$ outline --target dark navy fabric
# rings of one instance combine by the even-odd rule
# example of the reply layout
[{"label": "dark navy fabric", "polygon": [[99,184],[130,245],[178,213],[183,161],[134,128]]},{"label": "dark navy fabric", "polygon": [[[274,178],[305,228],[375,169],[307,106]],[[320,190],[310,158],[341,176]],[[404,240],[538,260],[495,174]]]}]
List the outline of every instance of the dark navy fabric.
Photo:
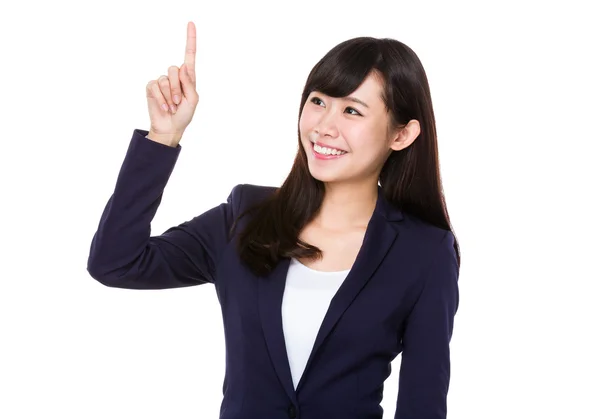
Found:
[{"label": "dark navy fabric", "polygon": [[[402,354],[395,419],[446,419],[446,402],[450,376],[450,341],[459,300],[457,259],[453,248],[454,238],[452,232],[435,227],[397,209],[384,199],[380,189],[376,208],[369,222],[363,243],[354,265],[329,306],[298,387],[294,389],[288,362],[282,326],[281,305],[290,259],[282,259],[267,278],[256,277],[241,262],[235,250],[235,237],[228,234],[233,221],[244,209],[275,191],[274,187],[241,184],[234,187],[225,202],[157,236],[150,236],[150,224],[160,204],[163,192],[181,151],[181,145],[170,147],[145,138],[148,131],[135,129],[112,195],[107,203],[92,241],[87,268],[91,276],[106,286],[131,289],[163,289],[212,283],[221,306],[226,344],[226,363],[220,419],[351,419],[381,419],[382,413],[383,384],[391,370],[390,363],[398,354]],[[189,193],[202,194],[202,185],[194,185]],[[225,166],[221,170],[236,170]]]}]

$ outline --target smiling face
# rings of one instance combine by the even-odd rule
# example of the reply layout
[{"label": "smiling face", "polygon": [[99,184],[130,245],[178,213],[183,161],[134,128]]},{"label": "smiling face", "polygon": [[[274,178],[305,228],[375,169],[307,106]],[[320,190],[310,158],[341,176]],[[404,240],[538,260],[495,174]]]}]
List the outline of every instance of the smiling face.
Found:
[{"label": "smiling face", "polygon": [[375,73],[371,73],[355,91],[343,98],[334,98],[317,91],[311,92],[304,105],[299,122],[299,128],[302,145],[307,154],[309,169],[313,177],[323,182],[331,183],[346,182],[352,183],[372,182],[376,184],[380,171],[391,152],[406,147],[399,142],[399,136],[397,130],[389,134],[388,129],[390,118],[382,98],[383,85]]}]

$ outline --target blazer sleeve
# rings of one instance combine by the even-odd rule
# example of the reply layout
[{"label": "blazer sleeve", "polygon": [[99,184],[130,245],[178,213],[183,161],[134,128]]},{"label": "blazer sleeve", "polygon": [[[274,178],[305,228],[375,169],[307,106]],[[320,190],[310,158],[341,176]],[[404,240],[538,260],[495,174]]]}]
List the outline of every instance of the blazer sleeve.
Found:
[{"label": "blazer sleeve", "polygon": [[453,329],[454,317],[458,308],[459,299],[458,284],[458,265],[454,247],[454,235],[448,230],[434,254],[426,273],[425,283],[421,293],[407,320],[402,338],[403,348],[395,419],[445,419],[447,412],[447,398],[450,376],[450,342]]},{"label": "blazer sleeve", "polygon": [[92,239],[87,265],[88,272],[94,279],[109,287],[132,289],[162,289],[214,283],[216,267],[221,254],[229,240],[229,231],[240,204],[242,185],[236,185],[225,202],[190,220],[170,228],[158,236],[150,236],[151,224],[162,198],[163,192],[179,155],[182,146],[172,147],[145,138],[149,131],[135,129],[117,179],[113,194],[108,201],[101,216],[97,230]]}]

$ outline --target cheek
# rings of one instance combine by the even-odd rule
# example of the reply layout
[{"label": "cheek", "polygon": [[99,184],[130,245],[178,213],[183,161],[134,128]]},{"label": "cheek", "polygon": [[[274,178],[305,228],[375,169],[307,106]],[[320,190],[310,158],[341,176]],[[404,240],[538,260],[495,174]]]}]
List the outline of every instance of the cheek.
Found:
[{"label": "cheek", "polygon": [[386,154],[385,139],[373,131],[375,131],[371,126],[360,126],[354,125],[351,129],[347,129],[343,133],[345,139],[353,153],[362,161],[368,162],[373,161],[373,162],[378,161]]},{"label": "cheek", "polygon": [[311,112],[310,110],[305,108],[302,113],[299,120],[299,129],[303,134],[308,132],[314,128],[318,121],[318,116],[315,112]]},{"label": "cheek", "polygon": [[352,151],[361,153],[362,154],[372,154],[373,150],[373,146],[376,142],[372,130],[368,124],[350,123],[345,125],[340,126],[340,134],[341,134]]},{"label": "cheek", "polygon": [[298,126],[301,133],[304,134],[306,130],[306,119],[303,112],[303,114],[300,117]]}]

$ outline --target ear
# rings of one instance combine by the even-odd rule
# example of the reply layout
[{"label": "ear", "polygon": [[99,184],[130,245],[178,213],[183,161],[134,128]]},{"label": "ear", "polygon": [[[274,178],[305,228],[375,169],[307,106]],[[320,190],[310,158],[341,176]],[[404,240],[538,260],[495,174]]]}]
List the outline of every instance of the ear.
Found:
[{"label": "ear", "polygon": [[401,150],[409,146],[413,143],[420,133],[420,124],[418,120],[412,119],[402,128],[397,132],[390,146],[391,150],[397,151]]}]

